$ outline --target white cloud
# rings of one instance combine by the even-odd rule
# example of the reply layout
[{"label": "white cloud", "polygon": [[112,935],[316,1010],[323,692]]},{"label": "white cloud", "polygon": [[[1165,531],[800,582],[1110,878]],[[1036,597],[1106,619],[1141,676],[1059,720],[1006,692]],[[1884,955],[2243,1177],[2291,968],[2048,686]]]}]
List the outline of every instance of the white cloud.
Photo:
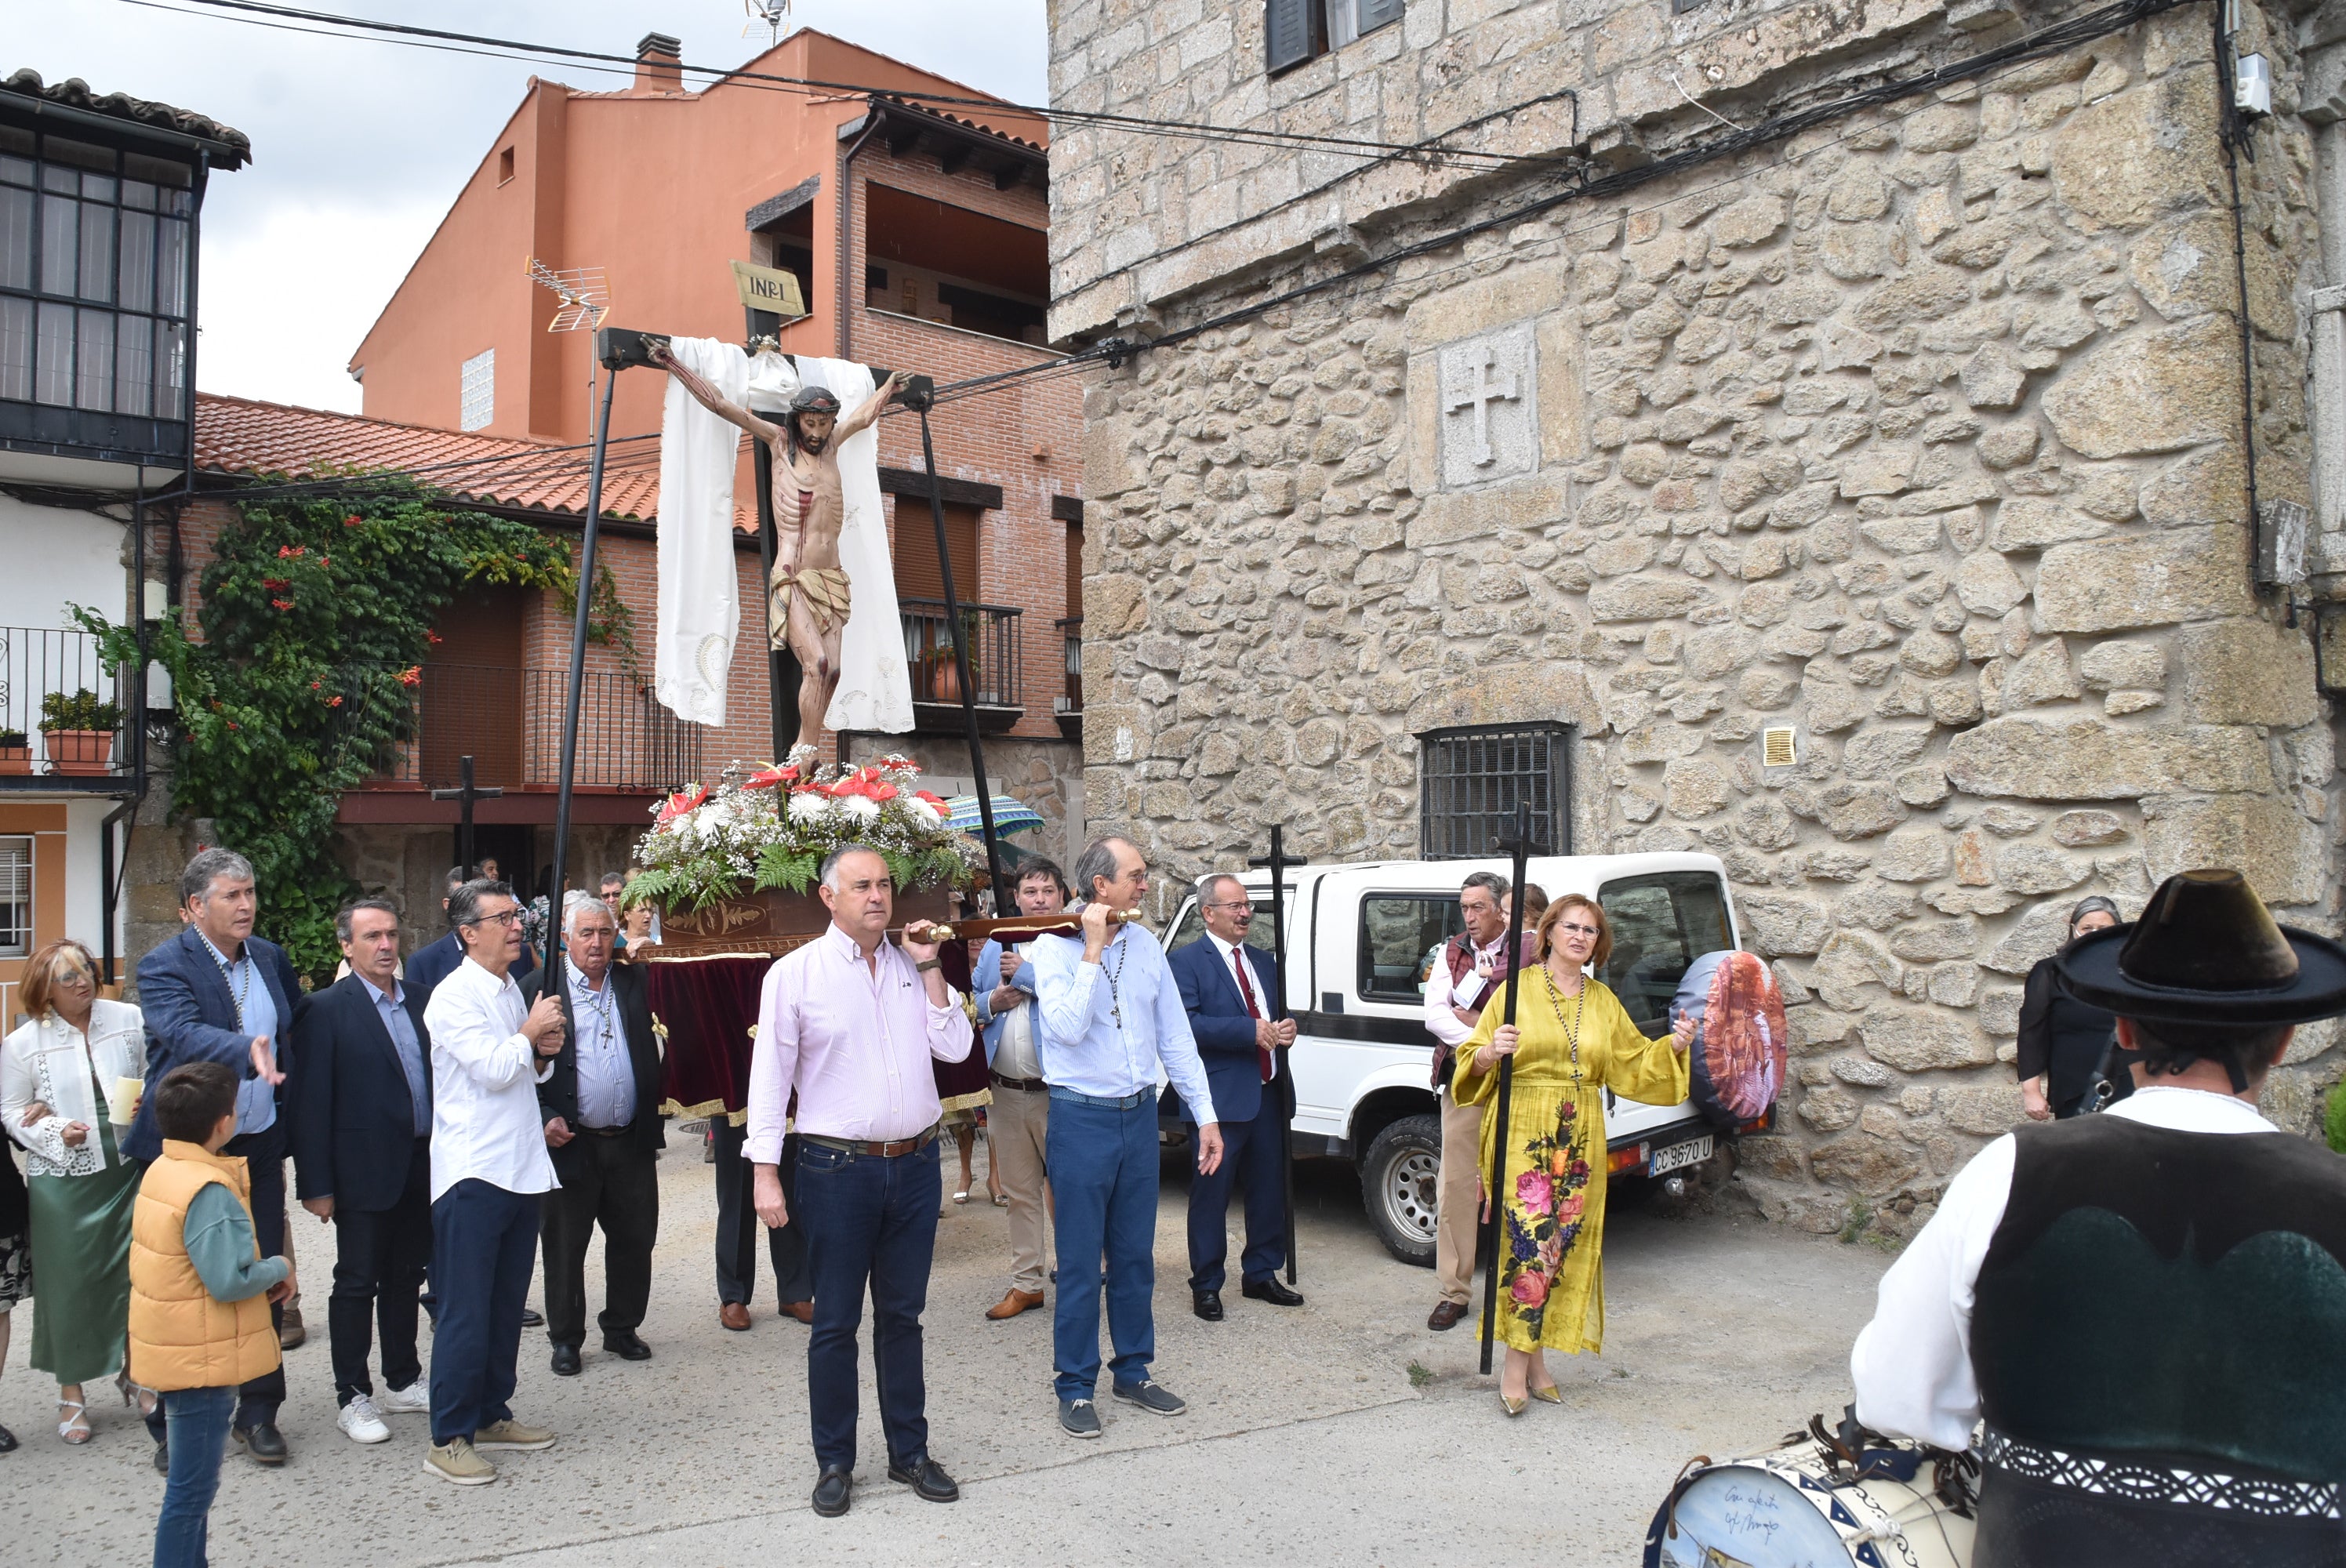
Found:
[{"label": "white cloud", "polygon": [[[97,90],[161,100],[234,126],[252,138],[254,163],[214,179],[205,208],[198,381],[205,391],[355,411],[360,389],[346,375],[348,358],[536,74],[595,91],[618,86],[620,77],[576,65],[495,59],[264,27],[111,0],[54,0],[12,7],[0,75],[30,66],[51,82],[79,76]],[[1007,98],[1045,100],[1045,0],[797,0],[787,25],[815,27]],[[766,46],[762,23],[747,33],[741,0],[665,0],[658,7],[611,0],[403,0],[398,5],[327,3],[316,8],[624,55],[647,30],[678,36],[692,64],[739,65]]]}]

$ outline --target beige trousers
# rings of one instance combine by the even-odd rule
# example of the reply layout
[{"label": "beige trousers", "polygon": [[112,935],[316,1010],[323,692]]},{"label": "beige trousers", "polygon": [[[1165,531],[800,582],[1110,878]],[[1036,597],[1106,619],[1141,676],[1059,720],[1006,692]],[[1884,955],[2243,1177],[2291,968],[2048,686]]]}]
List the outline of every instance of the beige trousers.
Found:
[{"label": "beige trousers", "polygon": [[1006,1088],[996,1083],[986,1115],[991,1166],[1006,1198],[1012,1256],[1011,1288],[1032,1295],[1045,1290],[1046,1195],[1045,1147],[1050,1096],[1045,1092]]},{"label": "beige trousers", "polygon": [[1479,1150],[1483,1107],[1455,1105],[1446,1085],[1440,1093],[1442,1139],[1435,1262],[1439,1297],[1444,1300],[1470,1304],[1480,1204]]}]

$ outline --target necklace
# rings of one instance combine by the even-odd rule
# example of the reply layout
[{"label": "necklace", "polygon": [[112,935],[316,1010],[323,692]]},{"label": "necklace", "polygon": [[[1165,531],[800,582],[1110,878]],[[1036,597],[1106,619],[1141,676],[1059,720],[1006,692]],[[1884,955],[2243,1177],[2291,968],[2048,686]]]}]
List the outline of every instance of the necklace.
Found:
[{"label": "necklace", "polygon": [[1570,1022],[1566,1022],[1561,1007],[1560,991],[1552,975],[1542,966],[1543,976],[1546,983],[1545,988],[1556,1021],[1566,1036],[1572,1074],[1576,1088],[1582,1082],[1578,1042],[1585,1009],[1587,983],[1585,978],[1576,995],[1576,1007]]},{"label": "necklace", "polygon": [[[240,1029],[244,1026],[247,1003],[254,967],[248,955],[242,956],[232,964],[204,937],[205,943],[230,990]],[[237,972],[240,968],[242,972],[240,981]]]},{"label": "necklace", "polygon": [[1114,945],[1116,951],[1115,966],[1112,970],[1103,964],[1102,971],[1107,979],[1111,992],[1111,1018],[1120,1031],[1123,1027],[1120,1008],[1120,976],[1128,951],[1128,945],[1123,939],[1123,933],[1119,932]]}]

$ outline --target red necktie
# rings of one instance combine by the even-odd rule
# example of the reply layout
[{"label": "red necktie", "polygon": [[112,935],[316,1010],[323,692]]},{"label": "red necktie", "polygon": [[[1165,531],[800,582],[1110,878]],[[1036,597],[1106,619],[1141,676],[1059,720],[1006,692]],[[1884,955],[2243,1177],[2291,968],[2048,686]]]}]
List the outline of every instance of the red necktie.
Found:
[{"label": "red necktie", "polygon": [[[1232,947],[1232,962],[1239,993],[1250,1017],[1260,1021],[1261,1016],[1244,973],[1244,962],[1239,947]],[[1273,1079],[1273,1059],[1270,1051],[1258,1044],[1259,1067],[1262,1082],[1269,1083]]]}]

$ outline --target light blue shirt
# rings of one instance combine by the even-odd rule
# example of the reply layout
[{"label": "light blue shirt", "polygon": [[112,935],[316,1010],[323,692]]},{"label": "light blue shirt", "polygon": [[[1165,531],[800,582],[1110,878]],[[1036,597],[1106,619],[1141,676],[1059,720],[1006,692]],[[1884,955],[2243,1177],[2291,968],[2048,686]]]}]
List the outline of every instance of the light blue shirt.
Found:
[{"label": "light blue shirt", "polygon": [[618,1016],[615,986],[607,971],[600,992],[590,989],[586,976],[566,958],[570,1004],[576,1033],[576,1100],[579,1125],[593,1128],[623,1128],[635,1118],[636,1093],[632,1065]]},{"label": "light blue shirt", "polygon": [[[244,951],[232,964],[198,928],[198,934],[221,972],[232,999],[239,1004],[239,1028],[248,1038],[269,1037],[280,1072],[285,1071],[289,1058],[285,1042],[280,1037],[278,1015],[271,993],[248,952]],[[247,1063],[237,1095],[238,1136],[264,1131],[276,1122],[275,1086],[253,1073]]]},{"label": "light blue shirt", "polygon": [[1029,944],[1024,955],[1032,970],[1039,1051],[1046,1083],[1082,1095],[1103,1098],[1123,1098],[1158,1086],[1159,1064],[1200,1125],[1216,1121],[1207,1078],[1176,982],[1158,939],[1136,922],[1118,926],[1096,964],[1084,962],[1081,938],[1043,937]]},{"label": "light blue shirt", "polygon": [[432,1129],[429,1086],[420,1043],[413,1027],[413,1021],[403,1004],[403,990],[396,977],[390,993],[379,990],[362,976],[382,1022],[393,1041],[410,1089],[416,1136],[426,1136]]}]

